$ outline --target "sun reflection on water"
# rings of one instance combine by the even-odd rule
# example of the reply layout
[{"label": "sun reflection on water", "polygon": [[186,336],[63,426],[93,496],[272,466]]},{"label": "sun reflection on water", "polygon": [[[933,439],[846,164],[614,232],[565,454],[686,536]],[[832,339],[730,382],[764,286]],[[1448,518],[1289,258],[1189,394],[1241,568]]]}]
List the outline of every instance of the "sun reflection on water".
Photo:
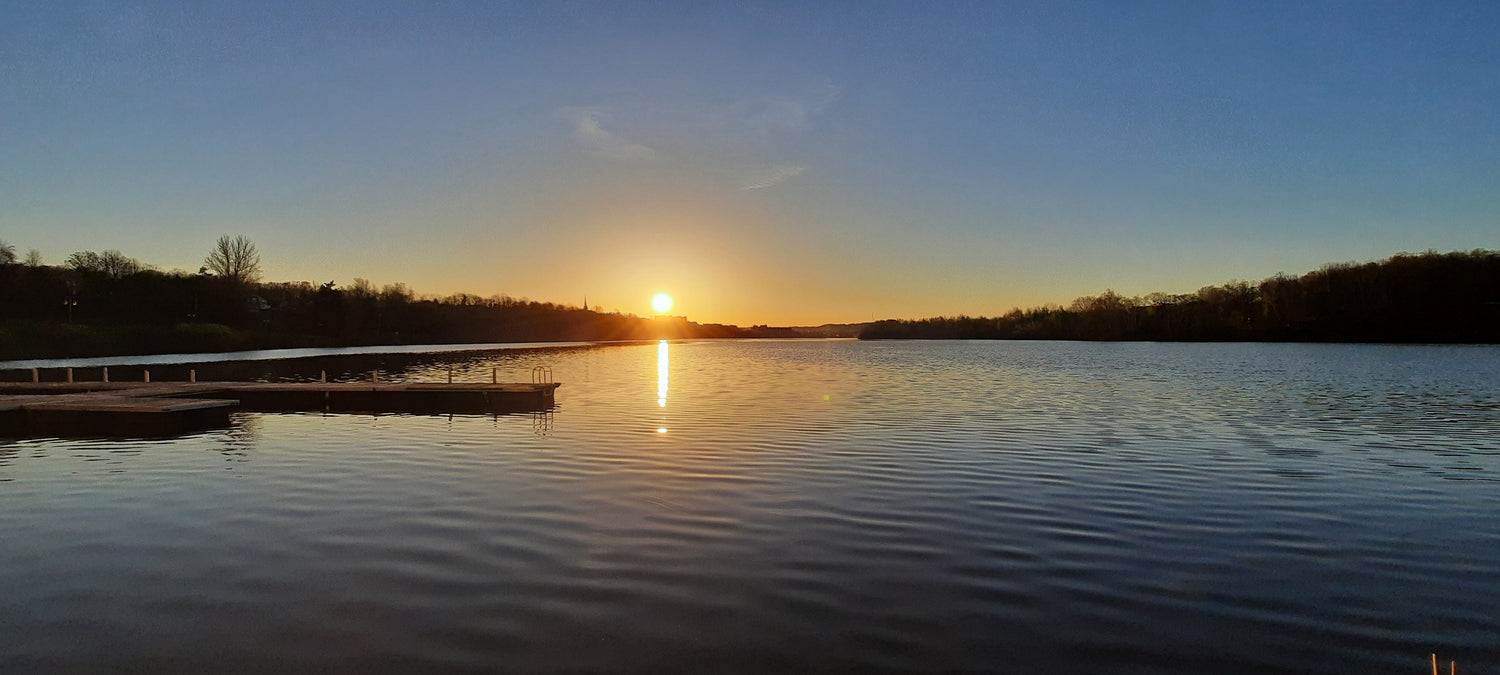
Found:
[{"label": "sun reflection on water", "polygon": [[[665,409],[667,402],[667,395],[669,387],[669,346],[667,340],[660,340],[658,347],[658,382],[657,401],[660,408]],[[668,429],[665,425],[666,421],[664,412],[660,425],[657,429],[657,433],[667,433]]]},{"label": "sun reflection on water", "polygon": [[669,346],[667,340],[660,340],[658,350],[658,403],[659,407],[666,408],[667,394],[669,386]]}]

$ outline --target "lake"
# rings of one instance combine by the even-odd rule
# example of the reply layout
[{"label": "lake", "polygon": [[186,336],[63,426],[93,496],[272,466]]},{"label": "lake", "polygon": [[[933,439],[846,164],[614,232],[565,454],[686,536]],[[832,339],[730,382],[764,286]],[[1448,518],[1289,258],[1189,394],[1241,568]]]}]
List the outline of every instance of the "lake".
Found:
[{"label": "lake", "polygon": [[[567,671],[650,672],[1428,672],[1430,652],[1468,672],[1500,672],[1500,347],[1452,346],[982,342],[706,341],[505,351],[345,356],[198,366],[198,377],[351,378],[377,367],[391,380],[528,378],[532,365],[548,365],[563,385],[549,414],[442,416],[235,413],[230,427],[162,440],[0,439],[0,672]],[[150,365],[154,381],[184,375],[187,366]]]}]

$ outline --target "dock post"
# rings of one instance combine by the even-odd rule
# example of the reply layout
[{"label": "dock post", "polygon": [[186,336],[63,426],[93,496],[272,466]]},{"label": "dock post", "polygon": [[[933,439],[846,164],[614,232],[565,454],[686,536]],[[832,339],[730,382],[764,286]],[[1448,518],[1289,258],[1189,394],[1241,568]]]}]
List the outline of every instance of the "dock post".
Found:
[{"label": "dock post", "polygon": [[494,367],[496,368],[492,368],[492,384],[498,382],[498,367]]},{"label": "dock post", "polygon": [[320,382],[327,383],[326,370],[320,370]]},{"label": "dock post", "polygon": [[102,367],[101,381],[107,383],[109,382],[109,375],[107,367]]},{"label": "dock post", "polygon": [[32,383],[39,383],[39,371],[36,367],[31,370],[32,379]]},{"label": "dock post", "polygon": [[196,383],[196,373],[195,369],[190,369],[189,374],[189,383]]},{"label": "dock post", "polygon": [[149,370],[143,370],[143,381],[149,384],[150,380],[150,375]]},{"label": "dock post", "polygon": [[73,368],[66,368],[66,381],[71,384],[74,381],[73,376]]},{"label": "dock post", "polygon": [[447,373],[447,383],[452,385],[453,379],[453,370],[450,366]]}]

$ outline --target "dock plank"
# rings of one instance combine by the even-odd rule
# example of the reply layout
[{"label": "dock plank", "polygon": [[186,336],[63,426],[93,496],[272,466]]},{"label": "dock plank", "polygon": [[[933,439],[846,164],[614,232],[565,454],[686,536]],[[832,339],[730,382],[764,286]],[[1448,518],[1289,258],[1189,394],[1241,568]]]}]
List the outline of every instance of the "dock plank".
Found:
[{"label": "dock plank", "polygon": [[24,409],[31,411],[66,411],[89,412],[135,413],[140,414],[181,412],[214,408],[237,408],[239,404],[237,400],[219,399],[95,399],[80,401],[57,400],[27,404]]},{"label": "dock plank", "polygon": [[181,382],[0,383],[0,434],[51,435],[133,434],[143,429],[152,434],[170,434],[176,427],[197,428],[227,423],[229,411],[301,411],[434,414],[544,411],[552,408],[558,383],[327,382]]}]

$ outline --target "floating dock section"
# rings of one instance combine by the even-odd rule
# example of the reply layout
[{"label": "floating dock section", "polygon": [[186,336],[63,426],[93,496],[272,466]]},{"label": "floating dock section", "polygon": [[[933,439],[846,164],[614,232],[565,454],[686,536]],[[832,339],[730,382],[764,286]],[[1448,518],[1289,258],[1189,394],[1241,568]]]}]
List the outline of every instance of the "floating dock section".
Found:
[{"label": "floating dock section", "polygon": [[296,412],[405,413],[420,414],[542,412],[553,408],[555,390],[561,383],[302,383],[184,382],[164,383],[132,382],[0,383],[0,436],[124,437],[161,436],[226,425],[232,411]]}]

